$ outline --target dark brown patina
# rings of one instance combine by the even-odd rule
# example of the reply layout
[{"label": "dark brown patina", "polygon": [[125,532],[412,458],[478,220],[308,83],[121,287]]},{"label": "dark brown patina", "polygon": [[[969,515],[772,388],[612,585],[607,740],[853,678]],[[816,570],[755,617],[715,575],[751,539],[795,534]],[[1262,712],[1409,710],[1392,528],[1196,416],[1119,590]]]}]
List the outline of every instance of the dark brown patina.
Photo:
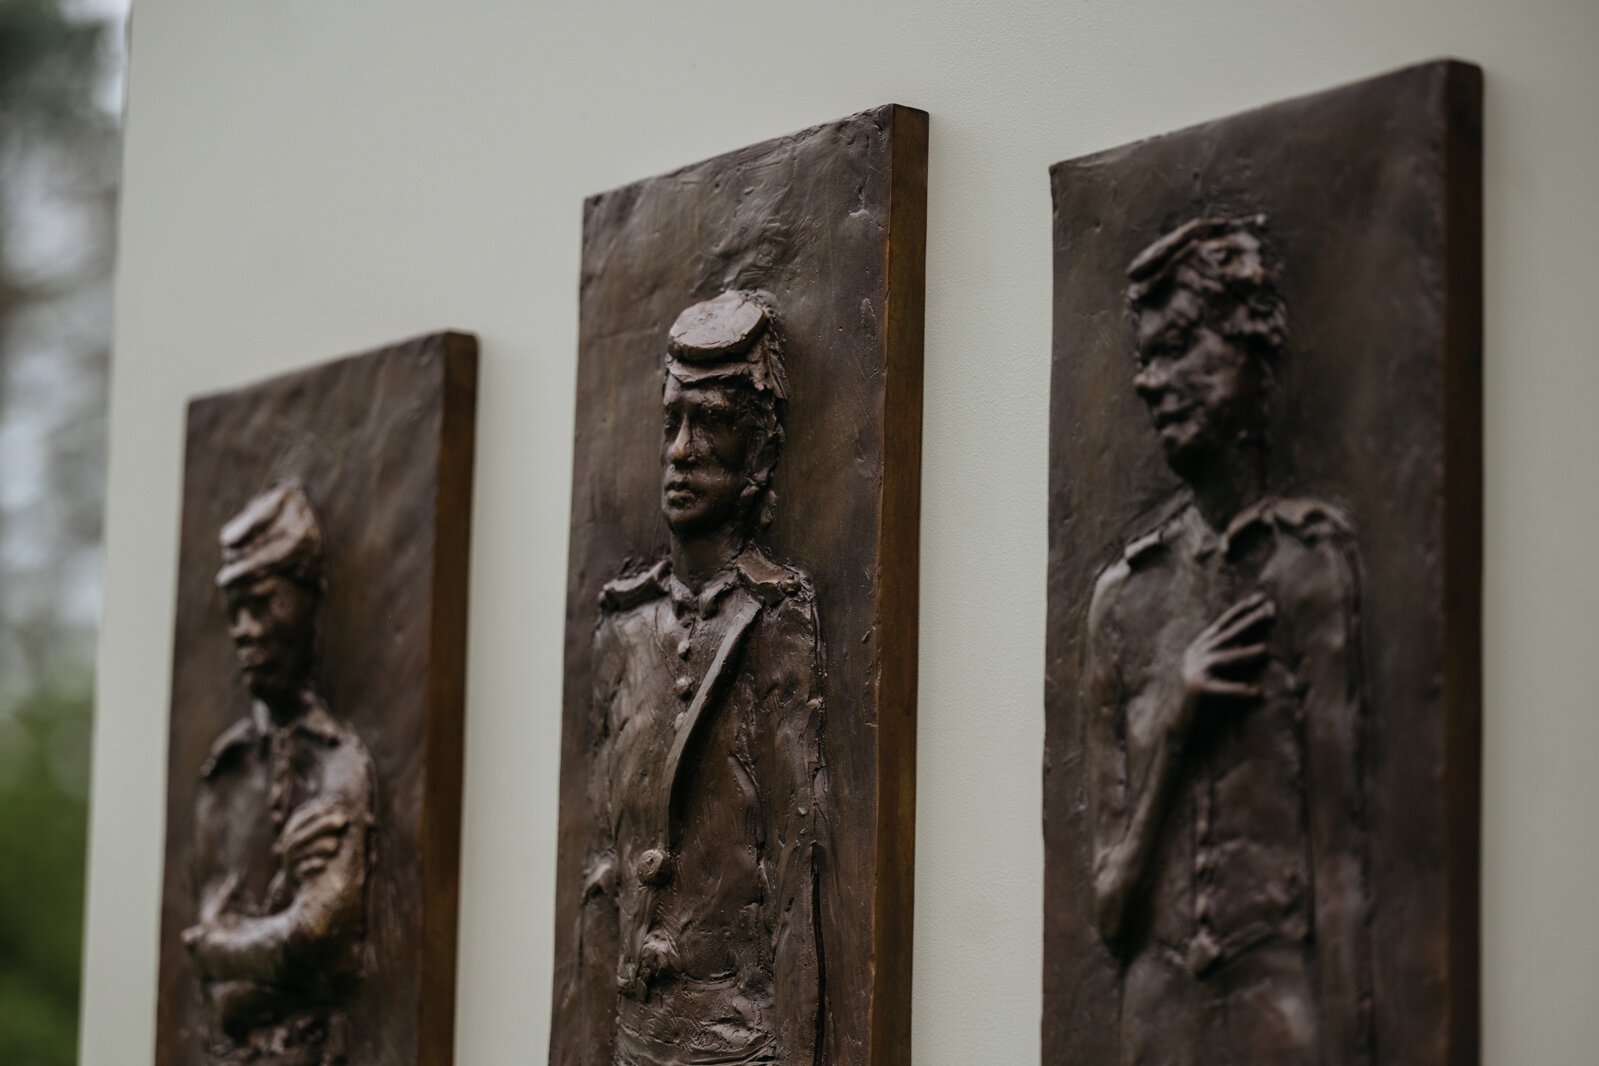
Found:
[{"label": "dark brown patina", "polygon": [[476,345],[468,335],[438,334],[192,402],[189,417],[174,658],[157,1053],[162,1066],[314,1066],[445,1063],[451,1058],[467,575]]},{"label": "dark brown patina", "polygon": [[1480,72],[1459,63],[1435,63],[1056,166],[1056,278],[1045,797],[1046,903],[1044,1062],[1452,1066],[1475,1061],[1480,361]]},{"label": "dark brown patina", "polygon": [[900,1064],[908,1062],[909,927],[922,234],[926,116],[890,106],[591,199],[586,224],[569,605],[552,1062],[567,1066]]}]

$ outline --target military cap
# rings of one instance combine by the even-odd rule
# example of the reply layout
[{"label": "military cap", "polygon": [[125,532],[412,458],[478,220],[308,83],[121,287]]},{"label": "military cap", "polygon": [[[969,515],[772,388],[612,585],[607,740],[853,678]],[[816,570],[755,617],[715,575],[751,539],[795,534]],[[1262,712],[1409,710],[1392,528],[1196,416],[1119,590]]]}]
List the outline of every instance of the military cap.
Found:
[{"label": "military cap", "polygon": [[1133,260],[1126,271],[1131,282],[1126,296],[1133,309],[1162,298],[1159,294],[1170,285],[1188,289],[1206,301],[1209,323],[1227,336],[1254,342],[1254,353],[1274,358],[1288,337],[1286,307],[1276,287],[1278,269],[1265,244],[1266,216],[1259,214],[1234,218],[1206,217],[1190,220],[1155,241]]},{"label": "military cap", "polygon": [[220,536],[222,566],[216,576],[216,585],[225,587],[241,580],[277,575],[312,585],[320,581],[323,544],[322,529],[309,500],[301,487],[291,481],[276,485],[254,498],[222,528]]},{"label": "military cap", "polygon": [[728,290],[711,299],[690,306],[680,314],[668,333],[667,371],[684,384],[744,378],[757,390],[767,390],[780,399],[786,398],[786,380],[771,312],[763,295],[750,290]]},{"label": "military cap", "polygon": [[1264,214],[1234,218],[1220,217],[1203,217],[1190,220],[1160,238],[1143,250],[1128,267],[1127,274],[1132,284],[1128,297],[1136,302],[1161,283],[1194,252],[1203,255],[1224,273],[1244,275],[1264,275],[1261,234],[1266,222]]}]

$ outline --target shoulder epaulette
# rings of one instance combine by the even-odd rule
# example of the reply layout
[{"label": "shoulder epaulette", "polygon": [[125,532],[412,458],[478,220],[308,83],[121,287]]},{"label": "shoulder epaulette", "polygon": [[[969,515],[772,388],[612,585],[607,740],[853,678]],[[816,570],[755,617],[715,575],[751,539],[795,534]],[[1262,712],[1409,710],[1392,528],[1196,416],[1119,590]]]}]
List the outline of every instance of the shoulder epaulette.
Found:
[{"label": "shoulder epaulette", "polygon": [[313,736],[331,746],[337,746],[345,741],[350,734],[346,727],[334,718],[319,699],[303,714],[294,723],[293,729]]},{"label": "shoulder epaulette", "polygon": [[246,717],[236,722],[226,730],[213,742],[200,768],[200,776],[202,780],[211,778],[221,766],[224,759],[231,750],[253,743],[257,736],[257,730],[252,718]]},{"label": "shoulder epaulette", "polygon": [[1172,526],[1177,523],[1192,503],[1187,494],[1180,494],[1167,502],[1160,510],[1153,524],[1145,532],[1131,538],[1123,548],[1122,558],[1130,565],[1166,546]]},{"label": "shoulder epaulette", "polygon": [[599,604],[602,609],[609,612],[625,610],[666,594],[667,590],[666,580],[669,568],[669,561],[664,559],[643,571],[614,579],[603,586],[599,598]]},{"label": "shoulder epaulette", "polygon": [[1354,534],[1353,525],[1340,509],[1324,501],[1311,498],[1279,499],[1273,509],[1278,525],[1296,531],[1308,538],[1348,536]]},{"label": "shoulder epaulette", "polygon": [[1123,558],[1129,564],[1133,564],[1165,545],[1164,526],[1134,538],[1128,542],[1123,551]]},{"label": "shoulder epaulette", "polygon": [[737,566],[745,584],[754,595],[770,607],[788,597],[810,593],[811,585],[809,578],[800,570],[774,561],[756,549],[749,549],[738,558]]}]

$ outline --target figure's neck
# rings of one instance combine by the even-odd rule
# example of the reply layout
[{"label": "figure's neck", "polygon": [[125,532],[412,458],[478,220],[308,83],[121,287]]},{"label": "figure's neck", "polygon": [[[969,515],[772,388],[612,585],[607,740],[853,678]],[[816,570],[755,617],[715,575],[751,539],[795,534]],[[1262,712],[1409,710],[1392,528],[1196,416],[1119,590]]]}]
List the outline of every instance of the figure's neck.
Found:
[{"label": "figure's neck", "polygon": [[1265,453],[1263,448],[1244,445],[1207,456],[1188,470],[1180,472],[1190,486],[1196,507],[1208,526],[1219,532],[1225,530],[1237,514],[1260,499],[1265,490]]},{"label": "figure's neck", "polygon": [[315,703],[315,696],[311,682],[307,681],[297,688],[279,693],[255,694],[255,701],[268,722],[276,728],[280,729],[290,725],[304,714]]},{"label": "figure's neck", "polygon": [[745,548],[747,539],[740,525],[735,523],[708,532],[688,537],[672,536],[671,561],[673,574],[687,586],[697,590],[729,566]]}]

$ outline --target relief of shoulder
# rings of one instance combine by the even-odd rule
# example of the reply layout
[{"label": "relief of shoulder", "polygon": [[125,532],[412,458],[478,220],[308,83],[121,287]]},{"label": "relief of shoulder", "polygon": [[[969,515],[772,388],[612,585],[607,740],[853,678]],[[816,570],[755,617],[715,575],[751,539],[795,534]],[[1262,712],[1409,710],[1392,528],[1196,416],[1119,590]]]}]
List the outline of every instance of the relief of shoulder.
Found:
[{"label": "relief of shoulder", "polygon": [[345,802],[365,810],[370,808],[375,779],[375,769],[369,752],[355,729],[347,722],[332,713],[318,694],[314,704],[293,727],[296,732],[316,742],[325,792],[341,796]]},{"label": "relief of shoulder", "polygon": [[1096,604],[1100,613],[1113,600],[1134,574],[1155,564],[1170,551],[1170,542],[1176,531],[1183,510],[1181,506],[1169,509],[1151,528],[1130,538],[1123,546],[1119,555],[1101,571],[1096,580],[1091,603],[1090,618],[1096,614]]},{"label": "relief of shoulder", "polygon": [[620,576],[606,583],[599,594],[598,603],[602,616],[619,614],[666,595],[668,591],[667,579],[669,571],[669,560],[663,559],[642,570]]},{"label": "relief of shoulder", "polygon": [[743,585],[765,606],[773,607],[790,600],[807,605],[814,603],[814,586],[809,576],[799,569],[772,560],[757,548],[751,547],[739,556],[737,564]]},{"label": "relief of shoulder", "polygon": [[1277,527],[1309,543],[1327,540],[1338,542],[1352,542],[1355,536],[1354,525],[1340,508],[1328,502],[1309,497],[1280,499],[1275,501],[1271,511]]},{"label": "relief of shoulder", "polygon": [[[1170,551],[1171,542],[1179,536],[1184,517],[1194,505],[1185,493],[1181,493],[1167,501],[1152,524],[1145,531],[1131,537],[1123,547],[1120,562],[1125,564],[1127,576],[1158,561]],[[1114,564],[1106,573],[1115,569]]]},{"label": "relief of shoulder", "polygon": [[1185,513],[1192,505],[1185,495],[1180,495],[1167,503],[1154,522],[1126,541],[1118,554],[1096,577],[1089,605],[1087,623],[1090,644],[1101,644],[1110,637],[1110,628],[1120,625],[1121,606],[1130,594],[1129,588],[1140,576],[1156,572],[1161,564],[1170,560],[1174,541],[1179,538]]},{"label": "relief of shoulder", "polygon": [[1308,620],[1342,618],[1357,610],[1360,565],[1356,534],[1353,525],[1338,507],[1313,497],[1265,500],[1248,519],[1230,532],[1229,555],[1238,560],[1255,558],[1283,616]]},{"label": "relief of shoulder", "polygon": [[1088,626],[1090,634],[1101,632],[1132,573],[1132,564],[1124,553],[1103,569],[1096,578],[1090,600],[1088,614]]},{"label": "relief of shoulder", "polygon": [[240,753],[257,739],[258,733],[255,722],[248,716],[237,721],[216,738],[199,768],[201,780],[209,780],[225,769],[235,755]]}]

